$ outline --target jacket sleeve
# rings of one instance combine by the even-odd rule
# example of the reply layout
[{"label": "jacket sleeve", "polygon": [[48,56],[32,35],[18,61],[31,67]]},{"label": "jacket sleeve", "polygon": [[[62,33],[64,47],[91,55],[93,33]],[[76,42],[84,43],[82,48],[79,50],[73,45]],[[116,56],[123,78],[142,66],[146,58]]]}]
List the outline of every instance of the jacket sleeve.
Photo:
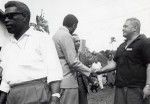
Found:
[{"label": "jacket sleeve", "polygon": [[65,58],[70,68],[78,71],[82,73],[87,76],[91,75],[90,74],[90,69],[83,64],[81,63],[83,62],[80,62],[76,54],[77,54],[75,50],[75,48],[73,40],[71,35],[70,34],[66,34],[62,36],[61,35],[60,44],[60,45],[65,56]]}]

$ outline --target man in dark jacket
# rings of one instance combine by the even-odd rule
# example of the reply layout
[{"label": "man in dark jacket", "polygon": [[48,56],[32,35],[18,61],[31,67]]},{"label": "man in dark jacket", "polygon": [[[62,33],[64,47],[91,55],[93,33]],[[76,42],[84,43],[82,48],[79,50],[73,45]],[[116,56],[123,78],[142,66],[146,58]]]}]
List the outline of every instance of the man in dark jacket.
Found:
[{"label": "man in dark jacket", "polygon": [[140,34],[140,22],[138,19],[134,18],[128,18],[123,26],[123,37],[127,38],[126,39],[125,42],[122,43],[117,50],[116,54],[114,58],[109,64],[102,68],[103,72],[106,72],[111,70],[116,69],[116,73],[115,86],[116,84],[115,97],[114,104],[149,104],[150,86],[150,40],[145,37],[145,36]]}]

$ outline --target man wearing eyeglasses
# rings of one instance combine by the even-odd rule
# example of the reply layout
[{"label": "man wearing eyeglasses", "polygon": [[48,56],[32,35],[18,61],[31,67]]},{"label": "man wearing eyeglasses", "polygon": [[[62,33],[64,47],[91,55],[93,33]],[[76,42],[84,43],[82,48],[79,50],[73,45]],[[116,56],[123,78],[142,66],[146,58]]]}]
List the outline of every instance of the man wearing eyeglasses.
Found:
[{"label": "man wearing eyeglasses", "polygon": [[30,15],[30,11],[28,7],[28,6],[21,2],[17,1],[10,1],[5,4],[5,22],[4,20],[8,32],[12,34],[13,35],[9,37],[9,41],[6,46],[2,48],[2,61],[1,65],[3,69],[2,76],[2,82],[0,86],[0,104],[5,104],[6,96],[7,98],[7,104],[59,104],[59,100],[60,94],[59,95],[60,82],[63,77],[62,70],[57,53],[55,46],[52,39],[49,35],[42,33],[38,31],[35,31],[30,28],[29,27]]}]

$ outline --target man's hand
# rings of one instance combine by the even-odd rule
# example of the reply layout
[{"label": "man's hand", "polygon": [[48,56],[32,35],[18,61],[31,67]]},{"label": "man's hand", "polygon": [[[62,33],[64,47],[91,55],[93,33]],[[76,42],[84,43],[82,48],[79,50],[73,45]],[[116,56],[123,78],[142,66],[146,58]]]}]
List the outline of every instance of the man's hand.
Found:
[{"label": "man's hand", "polygon": [[8,94],[2,91],[0,91],[0,104],[6,104],[7,95]]},{"label": "man's hand", "polygon": [[144,96],[143,94],[143,98],[148,98],[146,97],[150,96],[150,85],[146,85],[143,90]]},{"label": "man's hand", "polygon": [[90,68],[92,73],[97,71],[95,70],[97,69],[91,68]]},{"label": "man's hand", "polygon": [[89,77],[97,77],[97,74],[95,72],[91,72]]},{"label": "man's hand", "polygon": [[60,104],[60,99],[58,97],[54,96],[52,96],[51,101],[51,103],[49,104]]},{"label": "man's hand", "polygon": [[112,60],[108,63],[108,64],[100,69],[101,70],[96,71],[97,74],[101,74],[110,72],[115,70],[116,68],[116,62]]},{"label": "man's hand", "polygon": [[101,70],[96,70],[95,73],[99,75],[104,73],[103,70],[103,68],[99,69]]}]

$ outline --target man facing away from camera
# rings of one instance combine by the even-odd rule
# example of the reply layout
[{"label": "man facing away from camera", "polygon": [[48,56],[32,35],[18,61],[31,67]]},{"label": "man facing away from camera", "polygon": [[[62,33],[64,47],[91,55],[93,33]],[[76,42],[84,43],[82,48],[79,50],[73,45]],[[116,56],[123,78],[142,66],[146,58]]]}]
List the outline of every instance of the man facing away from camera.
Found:
[{"label": "man facing away from camera", "polygon": [[13,35],[9,37],[9,41],[6,46],[2,48],[2,61],[1,65],[3,69],[2,76],[2,81],[0,87],[0,104],[5,104],[5,100],[7,95],[7,104],[59,104],[59,100],[60,94],[59,95],[60,85],[60,81],[61,81],[63,77],[61,65],[58,58],[56,49],[54,44],[52,38],[47,35],[37,31],[32,30],[29,26],[30,16],[30,11],[27,5],[21,2],[17,1],[10,1],[5,4],[5,24],[8,31],[8,32],[12,34]]},{"label": "man facing away from camera", "polygon": [[62,93],[61,99],[61,103],[64,104],[79,104],[78,85],[76,76],[76,72],[78,71],[87,76],[91,75],[90,74],[90,69],[81,63],[78,58],[77,55],[74,44],[72,37],[72,35],[76,28],[78,23],[78,20],[74,15],[70,14],[66,16],[65,17],[63,21],[63,27],[60,28],[53,37],[58,54],[63,70],[63,73],[64,77],[61,83],[61,95]]},{"label": "man facing away from camera", "polygon": [[[114,104],[149,104],[150,86],[150,40],[145,37],[145,36],[140,34],[140,27],[141,25],[139,20],[135,18],[128,18],[123,26],[123,37],[127,38],[126,39],[125,42],[122,43],[117,50],[116,54],[114,58],[109,64],[102,68],[103,72],[106,72],[116,69],[116,73],[115,86],[116,84],[115,95]],[[96,72],[99,73],[101,72]]]}]

